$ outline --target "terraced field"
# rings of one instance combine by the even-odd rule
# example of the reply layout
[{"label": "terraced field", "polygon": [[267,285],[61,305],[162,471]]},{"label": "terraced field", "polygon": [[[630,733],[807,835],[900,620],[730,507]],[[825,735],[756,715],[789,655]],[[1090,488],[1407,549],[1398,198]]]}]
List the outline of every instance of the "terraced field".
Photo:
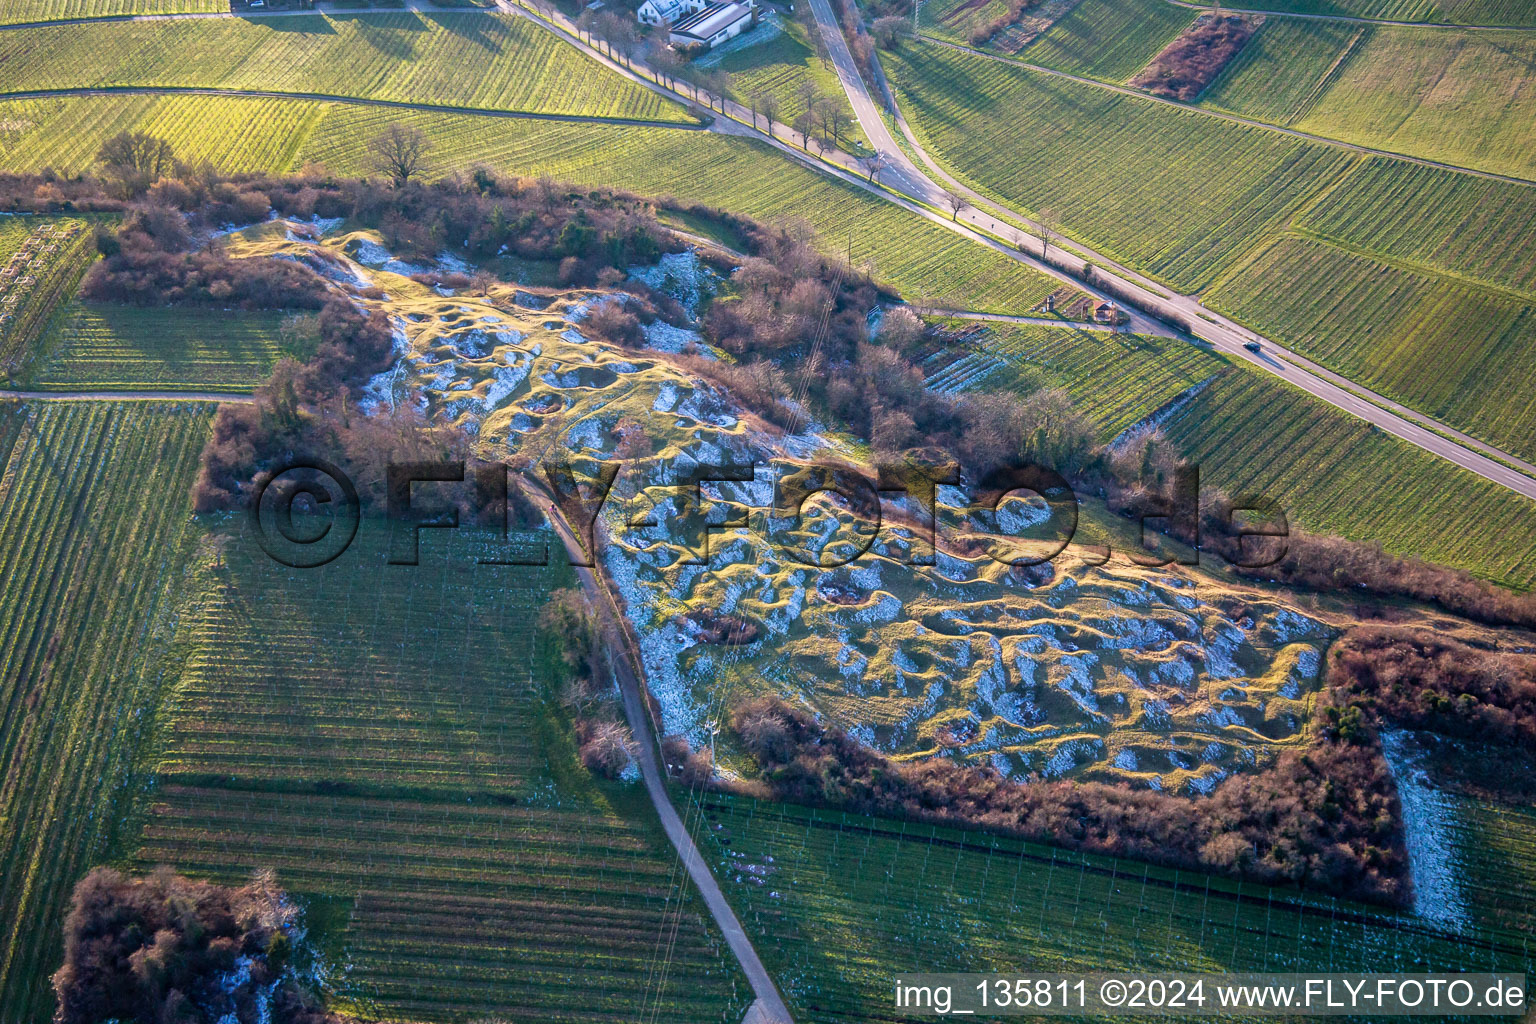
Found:
[{"label": "terraced field", "polygon": [[1387,257],[1536,297],[1536,236],[1525,227],[1536,221],[1536,187],[1522,186],[1374,157],[1358,165],[1339,185],[1297,218],[1298,227],[1346,247]]},{"label": "terraced field", "polygon": [[230,11],[229,0],[9,0],[0,9],[0,24],[13,24],[69,18],[102,17],[135,14],[170,14]]},{"label": "terraced field", "polygon": [[1536,586],[1536,512],[1531,502],[1451,466],[1352,417],[1258,373],[1235,368],[1222,376],[1162,427],[1186,455],[1201,465],[1202,481],[1234,493],[1267,494],[1281,503],[1292,519],[1314,531],[1379,541],[1388,550],[1462,568],[1521,590]]},{"label": "terraced field", "polygon": [[[675,196],[770,222],[788,218],[810,223],[827,252],[845,253],[904,294],[932,305],[1015,313],[1039,303],[1056,285],[1051,279],[847,185],[824,178],[773,153],[765,144],[710,135],[626,127],[550,125],[424,114],[404,119],[432,134],[434,158],[444,165],[466,168],[483,163],[503,171],[626,188],[642,194]],[[377,111],[337,106],[301,153],[301,159],[321,162],[338,173],[354,173],[365,166],[366,156],[359,140],[369,138],[386,116]]]},{"label": "terraced field", "polygon": [[1467,25],[1520,26],[1536,26],[1536,13],[1525,0],[1255,0],[1244,5],[1265,10],[1303,14],[1421,22],[1439,22]]},{"label": "terraced field", "polygon": [[1364,906],[1107,858],[1084,856],[985,835],[711,795],[698,802],[698,842],[749,930],[760,936],[759,951],[799,1020],[822,1022],[868,1018],[875,1007],[886,1021],[920,1021],[891,1007],[891,987],[901,972],[1142,970],[1151,971],[1327,971],[1532,970],[1531,952],[1513,934],[1453,934]]},{"label": "terraced field", "polygon": [[919,23],[921,34],[968,45],[972,30],[991,23],[993,19],[1005,13],[1008,9],[1004,0],[925,0],[919,4]]},{"label": "terraced field", "polygon": [[1255,47],[1224,74],[1203,103],[1255,118],[1360,145],[1526,179],[1536,179],[1536,88],[1536,40],[1530,32],[1456,31],[1276,19],[1261,28]]},{"label": "terraced field", "polygon": [[1279,126],[1289,126],[1304,115],[1331,80],[1339,65],[1374,30],[1369,26],[1349,22],[1270,17],[1200,99],[1202,106],[1228,111]]},{"label": "terraced field", "polygon": [[1025,210],[1055,209],[1070,234],[1187,292],[1204,286],[1226,264],[1284,222],[1301,201],[1344,170],[1353,158],[1340,150],[1067,81],[935,45],[917,43],[882,59],[906,115],[925,146],[973,189]]},{"label": "terraced field", "polygon": [[0,376],[14,377],[22,373],[35,356],[36,343],[58,306],[66,299],[96,254],[89,224],[79,219],[40,219],[21,221],[25,236],[18,239],[12,231],[13,248],[0,266]]},{"label": "terraced field", "polygon": [[297,152],[331,105],[302,100],[181,95],[118,95],[114,96],[56,97],[0,103],[0,132],[0,159],[7,169],[18,172],[39,171],[47,167],[85,171],[93,168],[101,143],[121,131],[145,131],[170,141],[178,158],[198,163],[206,160],[221,173],[234,174],[293,170]]},{"label": "terraced field", "polygon": [[726,55],[716,63],[705,57],[700,64],[728,72],[731,76],[733,92],[740,102],[750,107],[753,94],[760,91],[771,94],[779,104],[775,120],[792,126],[805,108],[800,91],[804,83],[813,83],[822,94],[838,104],[845,112],[851,125],[848,136],[860,144],[866,143],[834,70],[824,65],[806,39],[804,27],[794,19],[780,16],[783,32],[771,41],[753,45]]},{"label": "terraced field", "polygon": [[[286,138],[263,124],[258,104],[284,101],[220,97],[219,120],[200,122],[190,114],[175,118],[186,134],[168,136],[179,152],[193,144],[237,154],[226,169],[281,171],[314,162],[340,174],[370,173],[367,142],[391,122],[414,124],[430,136],[433,171],[466,170],[482,163],[507,173],[556,177],[626,188],[645,194],[668,194],[763,219],[799,218],[813,225],[827,251],[846,252],[851,244],[856,262],[871,267],[883,281],[930,304],[995,312],[1017,312],[1035,305],[1054,289],[1053,280],[863,193],[792,164],[759,143],[698,133],[639,127],[541,123],[476,116],[394,111],[335,103],[312,103],[296,120],[308,133]],[[102,141],[153,116],[154,105],[193,103],[195,98],[83,97],[69,100],[0,102],[0,117],[36,121],[2,152],[7,167],[88,170]]]},{"label": "terraced field", "polygon": [[522,18],[478,13],[406,13],[254,20],[228,19],[74,25],[10,31],[0,35],[0,91],[17,91],[118,86],[205,87],[327,94],[506,110],[691,122],[684,109],[592,62],[553,34]]},{"label": "terraced field", "polygon": [[1082,0],[1018,55],[1024,61],[1084,76],[1117,82],[1129,80],[1194,20],[1194,12],[1162,0]]},{"label": "terraced field", "polygon": [[[419,566],[382,566],[390,528],[367,519],[352,550],[320,570],[287,570],[235,535],[211,590],[188,617],[191,657],[166,711],[153,795],[134,856],[144,866],[165,862],[194,874],[233,881],[269,865],[288,889],[327,913],[332,987],[345,1005],[394,1019],[458,1019],[491,1013],[504,1020],[597,1021],[629,1014],[680,1022],[740,1020],[747,991],[726,948],[685,885],[640,789],[595,783],[576,765],[572,741],[543,681],[531,673],[538,656],[531,622],[550,587],[569,577],[566,569],[477,565],[505,548],[470,533],[424,538]],[[571,999],[571,978],[581,974],[582,999]]]},{"label": "terraced field", "polygon": [[1526,458],[1536,457],[1536,298],[1523,298],[1395,266],[1379,259],[1354,255],[1318,241],[1286,235],[1207,294],[1207,304],[1360,383]]},{"label": "terraced field", "polygon": [[142,752],[162,690],[176,676],[182,656],[176,632],[201,533],[190,521],[188,493],[213,409],[205,404],[0,403],[0,628],[7,640],[0,650],[0,822],[0,902],[8,909],[0,936],[0,1001],[8,1021],[47,1020],[54,1003],[46,981],[61,957],[60,929],[71,888],[88,867],[124,853],[123,820],[145,782]]},{"label": "terraced field", "polygon": [[1536,933],[1536,808],[1508,806],[1468,799],[1454,799],[1456,829],[1453,840],[1471,911],[1477,922],[1527,935]]},{"label": "terraced field", "polygon": [[[1225,367],[1226,361],[1190,344],[1173,339],[1058,327],[996,323],[986,325],[990,334],[968,346],[941,348],[920,363],[930,387],[946,392],[1026,386],[1061,388],[1071,396],[1074,406],[1098,424],[1100,440],[1106,442]],[[962,321],[945,326],[972,326]]]},{"label": "terraced field", "polygon": [[48,355],[28,384],[32,389],[247,391],[264,381],[284,351],[279,336],[283,313],[180,309],[168,316],[163,310],[74,302],[64,311],[46,343]]}]

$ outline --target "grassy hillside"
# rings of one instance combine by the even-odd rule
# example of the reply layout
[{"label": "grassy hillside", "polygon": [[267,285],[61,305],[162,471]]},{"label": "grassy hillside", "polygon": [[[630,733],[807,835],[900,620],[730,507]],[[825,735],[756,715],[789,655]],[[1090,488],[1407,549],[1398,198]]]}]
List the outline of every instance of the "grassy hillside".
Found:
[{"label": "grassy hillside", "polygon": [[1002,0],[928,0],[920,4],[919,25],[922,34],[962,44],[968,44],[972,31],[987,25],[1007,11],[1007,4]]},{"label": "grassy hillside", "polygon": [[1438,33],[1410,29],[1380,28],[1372,31],[1361,48],[1345,62],[1338,76],[1295,127],[1365,145],[1524,178],[1536,178],[1536,41],[1529,33]]},{"label": "grassy hillside", "polygon": [[700,844],[747,927],[762,937],[757,947],[799,1020],[822,1022],[856,1019],[925,1020],[892,1007],[891,987],[900,972],[1145,970],[1149,971],[1373,971],[1394,963],[1404,970],[1531,969],[1530,955],[1513,934],[1454,934],[1367,907],[1107,858],[1083,856],[986,835],[709,795],[693,811]]},{"label": "grassy hillside", "polygon": [[68,18],[101,17],[134,14],[163,14],[226,11],[230,9],[229,0],[9,0],[0,9],[0,25]]},{"label": "grassy hillside", "polygon": [[284,352],[279,336],[283,313],[185,309],[168,314],[162,309],[74,303],[64,311],[46,343],[49,352],[27,386],[42,390],[152,390],[227,391],[250,390],[265,379]]},{"label": "grassy hillside", "polygon": [[[458,533],[424,538],[419,566],[383,566],[389,526],[368,519],[348,553],[320,570],[289,570],[232,535],[226,562],[188,622],[192,655],[163,717],[155,788],[134,857],[142,866],[165,863],[200,877],[235,881],[264,865],[314,909],[338,997],[370,1015],[440,1021],[489,1014],[508,1020],[597,1021],[631,1013],[678,1022],[739,1021],[747,991],[725,946],[687,888],[640,788],[594,783],[576,763],[572,739],[533,663],[543,663],[531,625],[549,589],[570,577],[566,569],[478,565],[498,550],[486,537]],[[582,996],[572,999],[572,977],[580,974]]]},{"label": "grassy hillside", "polygon": [[1255,0],[1245,6],[1263,10],[1304,14],[1418,22],[1440,22],[1465,25],[1536,26],[1536,11],[1524,0]]},{"label": "grassy hillside", "polygon": [[1280,239],[1240,272],[1220,282],[1208,295],[1207,303],[1360,383],[1524,457],[1536,457],[1536,300],[1503,294],[1344,251],[1322,242],[1289,236]]},{"label": "grassy hillside", "polygon": [[1165,424],[1163,428],[1187,456],[1200,464],[1203,481],[1234,493],[1265,494],[1282,503],[1291,519],[1313,530],[1378,541],[1391,551],[1462,567],[1507,585],[1528,589],[1536,585],[1536,518],[1531,501],[1480,479],[1267,376],[1234,367]]},{"label": "grassy hillside", "polygon": [[314,16],[257,20],[231,19],[73,25],[12,31],[0,35],[0,91],[112,86],[197,86],[331,94],[496,109],[683,121],[689,118],[682,108],[600,66],[528,19],[495,14],[414,13]]},{"label": "grassy hillside", "polygon": [[[1074,406],[1098,424],[1100,440],[1107,441],[1227,365],[1225,360],[1193,345],[1174,339],[1047,326],[991,323],[989,336],[967,347],[941,347],[920,362],[930,387],[951,393],[962,390],[1029,387],[1061,388],[1071,396]],[[957,321],[945,326],[975,326],[974,322]]]},{"label": "grassy hillside", "polygon": [[0,403],[0,626],[7,641],[0,650],[0,775],[0,901],[7,909],[0,937],[0,1001],[6,1021],[45,1021],[54,1005],[46,980],[62,959],[60,927],[74,882],[90,867],[123,853],[122,820],[144,783],[142,753],[163,688],[177,673],[182,655],[173,641],[200,533],[189,521],[189,490],[213,408],[207,404]]},{"label": "grassy hillside", "polygon": [[1059,79],[937,46],[917,44],[883,60],[905,113],[926,146],[968,185],[1026,210],[1054,209],[1068,232],[1116,258],[1190,291],[1208,283],[1221,268],[1283,222],[1297,205],[1347,166],[1352,158],[1340,150]]},{"label": "grassy hillside", "polygon": [[1339,185],[1296,219],[1299,227],[1349,248],[1390,257],[1497,287],[1536,297],[1536,235],[1526,228],[1536,219],[1536,187],[1523,186],[1381,158],[1373,158],[1358,165]]},{"label": "grassy hillside", "polygon": [[1536,177],[1536,88],[1536,41],[1529,32],[1432,30],[1273,18],[1260,30],[1256,42],[1202,100],[1208,105],[1344,141],[1475,169],[1530,179]]},{"label": "grassy hillside", "polygon": [[1241,52],[1201,97],[1201,104],[1214,109],[1225,110],[1276,125],[1290,125],[1307,110],[1330,81],[1345,58],[1373,31],[1372,27],[1351,22],[1278,18],[1268,18]]},{"label": "grassy hillside", "polygon": [[1082,0],[1018,55],[1023,60],[1071,73],[1120,83],[1132,77],[1194,20],[1194,12],[1161,0]]},{"label": "grassy hillside", "polygon": [[[533,122],[464,115],[399,112],[340,104],[312,103],[301,121],[307,133],[290,138],[264,132],[256,109],[241,114],[242,106],[269,102],[256,99],[216,99],[238,109],[225,121],[179,118],[179,131],[168,136],[180,153],[184,146],[222,147],[242,155],[221,169],[287,171],[315,161],[340,174],[369,172],[368,141],[393,122],[419,126],[432,140],[428,160],[434,173],[468,169],[483,163],[507,173],[553,176],[711,204],[765,220],[800,218],[813,225],[827,251],[846,252],[903,292],[943,306],[1017,313],[1039,302],[1055,286],[1053,280],[849,186],[832,181],[792,163],[758,143],[713,135],[650,128]],[[146,100],[136,97],[82,97],[65,100],[0,102],[0,117],[34,122],[10,141],[4,167],[88,170],[102,141],[116,131],[148,121],[157,104],[188,104],[189,98]]]}]

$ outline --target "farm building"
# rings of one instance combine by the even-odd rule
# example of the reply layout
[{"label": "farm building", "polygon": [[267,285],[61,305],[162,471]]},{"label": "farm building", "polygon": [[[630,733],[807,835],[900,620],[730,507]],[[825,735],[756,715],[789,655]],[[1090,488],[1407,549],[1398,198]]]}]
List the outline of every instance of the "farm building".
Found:
[{"label": "farm building", "polygon": [[1123,315],[1119,308],[1112,302],[1103,302],[1094,307],[1094,320],[1099,323],[1106,324],[1117,324],[1121,322]]},{"label": "farm building", "polygon": [[645,0],[636,11],[636,17],[641,23],[657,26],[665,24],[671,25],[700,12],[706,7],[706,0]]},{"label": "farm building", "polygon": [[753,8],[745,3],[715,3],[671,27],[670,40],[674,46],[711,48],[740,34],[752,25]]}]

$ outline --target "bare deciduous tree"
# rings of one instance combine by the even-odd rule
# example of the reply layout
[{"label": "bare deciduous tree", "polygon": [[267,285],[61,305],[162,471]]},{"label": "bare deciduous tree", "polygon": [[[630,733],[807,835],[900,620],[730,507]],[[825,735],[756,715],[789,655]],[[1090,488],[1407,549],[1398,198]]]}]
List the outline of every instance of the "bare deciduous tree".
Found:
[{"label": "bare deciduous tree", "polygon": [[876,153],[862,159],[861,163],[868,176],[869,183],[874,183],[877,175],[887,166],[887,160],[882,154]]},{"label": "bare deciduous tree", "polygon": [[808,153],[812,133],[815,128],[815,118],[811,110],[805,110],[797,116],[792,127],[801,136],[802,146]]},{"label": "bare deciduous tree", "polygon": [[767,123],[767,130],[770,137],[774,137],[774,123],[779,113],[780,106],[778,98],[774,94],[765,92],[761,96],[759,102],[761,110]]},{"label": "bare deciduous tree", "polygon": [[959,213],[971,207],[970,201],[962,194],[952,191],[944,191],[944,201],[952,213],[952,220],[957,221]]},{"label": "bare deciduous tree", "polygon": [[392,125],[372,141],[370,148],[376,169],[390,176],[397,186],[405,185],[425,168],[425,155],[430,146],[425,134],[415,127],[396,123]]},{"label": "bare deciduous tree", "polygon": [[172,174],[175,169],[174,149],[168,141],[142,132],[122,132],[103,143],[97,157],[106,176],[115,179],[126,191],[139,192],[161,177]]},{"label": "bare deciduous tree", "polygon": [[1040,210],[1035,218],[1036,224],[1036,237],[1040,240],[1042,247],[1042,257],[1048,255],[1051,242],[1059,236],[1058,219],[1054,211],[1048,208]]}]

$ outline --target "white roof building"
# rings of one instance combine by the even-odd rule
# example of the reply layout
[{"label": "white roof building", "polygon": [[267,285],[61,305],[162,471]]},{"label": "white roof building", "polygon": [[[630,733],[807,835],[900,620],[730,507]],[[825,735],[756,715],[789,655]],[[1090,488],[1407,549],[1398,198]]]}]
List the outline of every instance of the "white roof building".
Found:
[{"label": "white roof building", "polygon": [[712,47],[738,35],[751,24],[753,9],[748,4],[731,2],[713,4],[683,21],[672,25],[670,40],[674,46],[697,46]]},{"label": "white roof building", "polygon": [[651,25],[672,24],[702,10],[706,5],[706,0],[645,0],[636,11],[636,17],[640,22]]}]

